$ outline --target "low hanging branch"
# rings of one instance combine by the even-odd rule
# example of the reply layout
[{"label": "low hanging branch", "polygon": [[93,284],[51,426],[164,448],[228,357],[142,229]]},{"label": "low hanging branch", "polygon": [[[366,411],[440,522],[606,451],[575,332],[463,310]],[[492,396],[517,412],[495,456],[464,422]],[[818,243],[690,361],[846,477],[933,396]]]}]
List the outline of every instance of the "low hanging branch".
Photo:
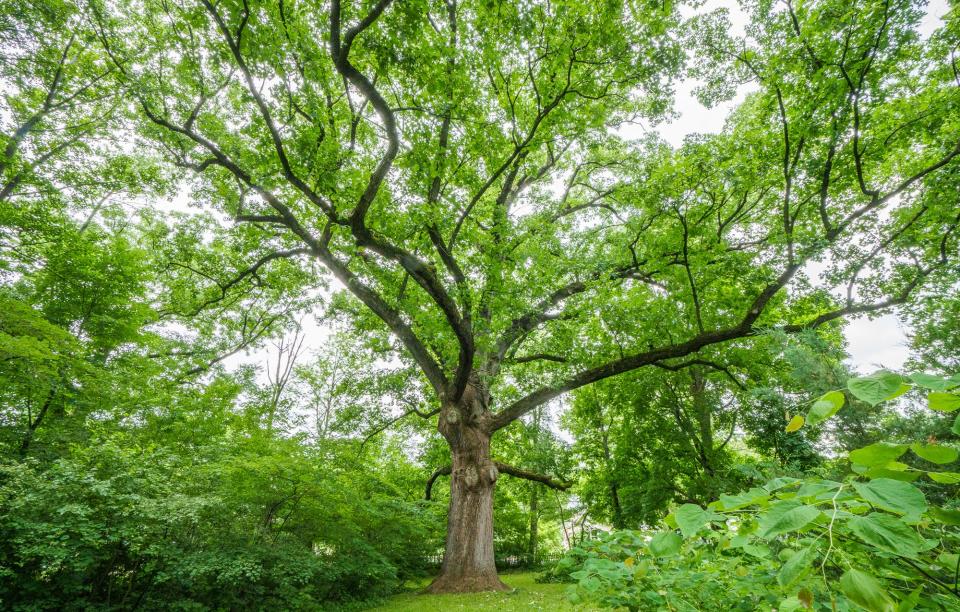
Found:
[{"label": "low hanging branch", "polygon": [[[515,477],[540,483],[550,488],[561,491],[568,490],[572,485],[572,483],[561,481],[554,479],[549,476],[525,470],[497,461],[492,461],[494,465],[500,473],[507,474]],[[452,467],[448,465],[436,469],[425,484],[425,500],[431,500],[432,487],[437,478],[444,475],[450,475],[452,471]]]}]

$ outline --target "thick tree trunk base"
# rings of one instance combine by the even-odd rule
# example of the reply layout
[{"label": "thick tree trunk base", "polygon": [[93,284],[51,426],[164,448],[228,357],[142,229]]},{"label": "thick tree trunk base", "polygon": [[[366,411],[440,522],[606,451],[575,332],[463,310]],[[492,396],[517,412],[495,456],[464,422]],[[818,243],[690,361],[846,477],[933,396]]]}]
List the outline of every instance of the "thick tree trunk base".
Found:
[{"label": "thick tree trunk base", "polygon": [[495,571],[471,575],[454,575],[441,573],[423,592],[429,594],[489,592],[493,591],[506,592],[514,590],[501,581]]},{"label": "thick tree trunk base", "polygon": [[513,590],[500,581],[496,570],[494,552],[493,499],[498,470],[490,455],[490,432],[474,420],[486,410],[486,405],[473,388],[468,388],[460,406],[446,405],[441,413],[437,427],[450,445],[451,453],[450,503],[448,510],[447,533],[444,557],[439,575],[427,589],[426,593],[466,593],[490,591],[508,591]]}]

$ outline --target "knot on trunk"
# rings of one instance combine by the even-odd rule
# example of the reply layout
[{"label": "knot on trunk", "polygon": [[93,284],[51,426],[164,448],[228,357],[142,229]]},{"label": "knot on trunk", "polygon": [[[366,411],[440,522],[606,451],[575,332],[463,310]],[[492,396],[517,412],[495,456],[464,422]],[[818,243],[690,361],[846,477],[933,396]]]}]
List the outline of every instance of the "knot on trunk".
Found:
[{"label": "knot on trunk", "polygon": [[452,476],[460,481],[466,489],[486,489],[491,487],[497,480],[499,471],[492,461],[470,465],[453,470]]}]

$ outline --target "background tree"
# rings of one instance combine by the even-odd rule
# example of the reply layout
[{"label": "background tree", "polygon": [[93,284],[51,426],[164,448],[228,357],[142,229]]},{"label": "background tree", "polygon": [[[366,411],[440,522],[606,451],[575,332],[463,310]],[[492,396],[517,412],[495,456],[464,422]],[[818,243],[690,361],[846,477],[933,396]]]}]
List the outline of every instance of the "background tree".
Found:
[{"label": "background tree", "polygon": [[815,366],[833,363],[841,354],[836,326],[827,326],[818,332],[791,337],[772,334],[756,340],[748,350],[724,350],[722,367],[716,360],[722,356],[704,354],[700,364],[677,370],[666,368],[645,370],[577,391],[566,421],[575,437],[574,451],[584,466],[578,489],[593,518],[622,529],[656,524],[672,505],[688,503],[706,504],[724,492],[742,489],[766,477],[773,466],[784,472],[796,472],[818,464],[816,431],[806,430],[810,438],[784,433],[785,418],[812,393],[821,394],[836,384],[837,378],[815,370]]}]

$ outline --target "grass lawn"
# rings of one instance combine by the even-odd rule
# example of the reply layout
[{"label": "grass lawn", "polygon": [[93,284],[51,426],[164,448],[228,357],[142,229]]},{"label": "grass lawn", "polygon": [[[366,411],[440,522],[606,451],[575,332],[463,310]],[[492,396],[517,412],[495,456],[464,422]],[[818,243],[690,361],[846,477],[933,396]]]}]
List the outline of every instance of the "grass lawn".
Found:
[{"label": "grass lawn", "polygon": [[[570,604],[565,597],[566,584],[539,584],[535,582],[537,572],[523,572],[521,573],[501,573],[501,579],[516,590],[509,593],[453,594],[443,595],[423,595],[413,592],[394,596],[378,607],[371,609],[376,612],[411,612],[486,611],[508,612],[513,611],[591,611],[599,608]],[[426,581],[421,588],[426,586]]]}]

